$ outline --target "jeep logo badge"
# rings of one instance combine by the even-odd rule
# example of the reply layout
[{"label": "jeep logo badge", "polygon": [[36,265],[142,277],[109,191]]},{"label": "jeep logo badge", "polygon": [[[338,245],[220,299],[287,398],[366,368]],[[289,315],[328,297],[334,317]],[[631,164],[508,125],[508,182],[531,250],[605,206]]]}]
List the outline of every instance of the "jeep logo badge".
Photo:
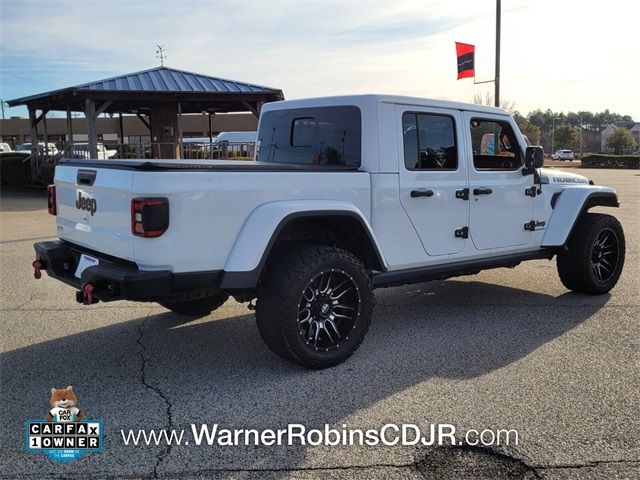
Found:
[{"label": "jeep logo badge", "polygon": [[96,199],[88,197],[84,197],[81,191],[78,191],[78,197],[75,203],[77,209],[78,209],[90,212],[92,216],[94,215],[97,210],[97,203]]}]

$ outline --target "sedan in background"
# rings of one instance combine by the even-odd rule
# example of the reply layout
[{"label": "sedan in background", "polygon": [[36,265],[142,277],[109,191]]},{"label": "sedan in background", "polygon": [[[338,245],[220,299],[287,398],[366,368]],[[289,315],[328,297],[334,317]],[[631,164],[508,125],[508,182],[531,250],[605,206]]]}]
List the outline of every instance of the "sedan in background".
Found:
[{"label": "sedan in background", "polygon": [[574,160],[574,154],[571,150],[565,149],[556,151],[552,156],[552,159],[564,161],[565,160],[570,160],[568,161]]}]

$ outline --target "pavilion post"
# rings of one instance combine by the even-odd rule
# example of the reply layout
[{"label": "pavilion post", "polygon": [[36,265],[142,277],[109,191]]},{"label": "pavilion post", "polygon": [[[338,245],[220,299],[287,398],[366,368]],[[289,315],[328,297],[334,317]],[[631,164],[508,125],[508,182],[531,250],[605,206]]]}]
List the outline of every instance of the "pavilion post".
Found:
[{"label": "pavilion post", "polygon": [[211,157],[212,160],[213,158],[213,144],[212,123],[213,118],[212,120],[213,115],[212,112],[208,112],[208,125],[209,145],[209,154]]},{"label": "pavilion post", "polygon": [[69,105],[67,105],[66,111],[67,141],[67,145],[68,155],[72,156],[73,148],[73,128],[72,123],[71,110]]},{"label": "pavilion post", "polygon": [[43,110],[42,117],[43,125],[44,147],[44,158],[47,159],[49,155],[48,144],[48,139],[47,120],[47,116],[48,110]]},{"label": "pavilion post", "polygon": [[123,118],[122,113],[119,113],[119,136],[120,150],[119,155],[120,153],[120,158],[124,158],[124,143],[125,145],[124,137],[124,133]]},{"label": "pavilion post", "polygon": [[178,146],[176,154],[177,154],[177,158],[183,158],[184,156],[183,145],[182,119],[181,120],[182,112],[182,107],[181,102],[177,102],[177,134]]},{"label": "pavilion post", "polygon": [[30,170],[31,180],[34,181],[38,178],[37,152],[38,146],[37,129],[37,125],[36,112],[35,108],[29,106],[28,109],[29,114],[30,132],[31,149],[30,166]]},{"label": "pavilion post", "polygon": [[96,124],[95,105],[94,101],[90,99],[85,99],[85,115],[87,123],[88,142],[89,148],[89,157],[92,159],[97,159],[97,141]]}]

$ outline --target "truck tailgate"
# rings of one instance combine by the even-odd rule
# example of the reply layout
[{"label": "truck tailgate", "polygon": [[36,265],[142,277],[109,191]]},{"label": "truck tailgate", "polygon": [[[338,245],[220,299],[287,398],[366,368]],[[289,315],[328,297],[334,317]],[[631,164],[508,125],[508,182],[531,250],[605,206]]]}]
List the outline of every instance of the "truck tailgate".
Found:
[{"label": "truck tailgate", "polygon": [[131,189],[134,172],[126,169],[104,169],[90,167],[86,168],[61,164],[56,167],[55,179],[57,202],[57,225],[59,238],[108,255],[132,261],[134,260],[133,237],[131,230],[131,200],[133,196]]}]

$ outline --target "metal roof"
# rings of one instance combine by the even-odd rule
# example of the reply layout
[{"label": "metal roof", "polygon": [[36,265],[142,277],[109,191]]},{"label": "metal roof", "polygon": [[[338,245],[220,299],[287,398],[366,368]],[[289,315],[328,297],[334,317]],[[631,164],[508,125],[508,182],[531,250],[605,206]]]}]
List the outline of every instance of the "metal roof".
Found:
[{"label": "metal roof", "polygon": [[204,92],[227,93],[270,93],[278,90],[277,89],[230,80],[164,67],[159,67],[152,69],[123,75],[81,85],[73,88],[80,89],[118,91],[143,91],[166,92]]},{"label": "metal roof", "polygon": [[134,93],[178,93],[195,94],[199,93],[210,94],[278,94],[282,96],[281,90],[274,88],[199,74],[162,66],[156,68],[123,75],[34,95],[10,100],[8,105],[13,106],[27,103],[50,96],[63,94],[69,92],[97,92]]}]

